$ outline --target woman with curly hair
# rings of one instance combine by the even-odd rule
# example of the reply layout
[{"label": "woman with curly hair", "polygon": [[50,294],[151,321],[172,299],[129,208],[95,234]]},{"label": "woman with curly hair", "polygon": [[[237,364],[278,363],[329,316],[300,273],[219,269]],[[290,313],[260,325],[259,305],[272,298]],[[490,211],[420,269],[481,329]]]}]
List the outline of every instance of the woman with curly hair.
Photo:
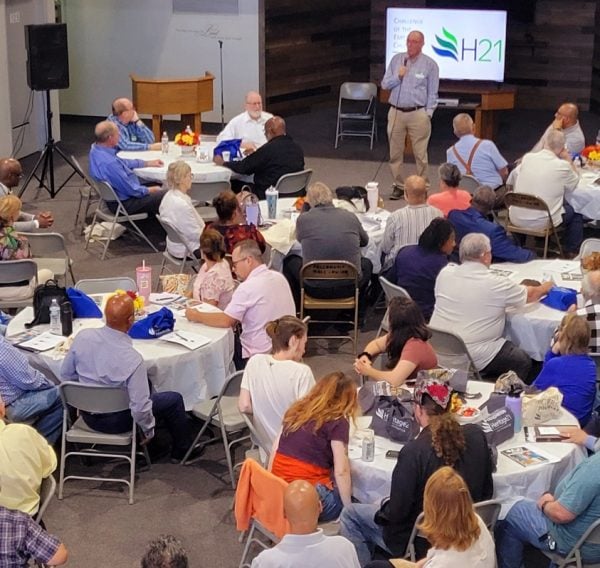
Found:
[{"label": "woman with curly hair", "polygon": [[[386,381],[396,387],[401,385],[407,380],[414,378],[420,370],[428,370],[437,367],[437,356],[428,341],[431,335],[424,320],[422,312],[412,299],[404,297],[395,297],[390,301],[388,309],[389,333],[370,341],[354,363],[356,372],[371,379],[379,381]],[[386,370],[375,369],[372,365],[374,359],[383,352],[387,355]]]},{"label": "woman with curly hair", "polygon": [[[492,469],[493,463],[485,435],[477,424],[460,425],[450,411],[452,389],[444,382],[433,377],[418,382],[414,394],[414,415],[422,430],[418,436],[403,446],[392,475],[390,498],[380,506],[376,504],[352,504],[344,508],[341,517],[341,534],[355,544],[361,567],[367,564],[376,545],[394,557],[403,557],[411,531],[417,517],[423,510],[423,501],[425,485],[434,472],[444,466],[450,466],[462,475],[474,502],[490,499],[493,493]],[[417,548],[424,556],[423,541],[417,539]]]},{"label": "woman with curly hair", "polygon": [[320,379],[308,394],[293,404],[284,415],[281,432],[273,447],[271,470],[273,474],[289,482],[300,479],[305,480],[315,486],[322,504],[322,511],[318,521],[324,522],[336,519],[344,506],[351,504],[351,483],[350,468],[347,449],[349,440],[349,420],[354,418],[357,408],[357,389],[353,379],[341,372],[333,372]]}]

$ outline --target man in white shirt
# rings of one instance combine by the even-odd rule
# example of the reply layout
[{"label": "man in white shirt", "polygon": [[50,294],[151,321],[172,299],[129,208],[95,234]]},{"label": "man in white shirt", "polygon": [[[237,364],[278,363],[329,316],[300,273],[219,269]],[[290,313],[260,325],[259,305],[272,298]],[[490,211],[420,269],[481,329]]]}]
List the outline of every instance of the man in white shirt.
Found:
[{"label": "man in white shirt", "polygon": [[242,139],[241,147],[245,154],[249,154],[267,142],[266,136],[264,130],[265,124],[273,115],[262,110],[262,99],[260,93],[251,90],[246,96],[245,101],[245,111],[231,119],[229,122],[217,137],[217,144],[223,140]]},{"label": "man in white shirt", "polygon": [[578,107],[573,103],[566,102],[560,106],[554,116],[554,121],[550,124],[536,144],[530,152],[538,152],[544,147],[544,143],[549,133],[555,130],[562,131],[565,136],[565,148],[572,154],[580,153],[585,148],[585,138],[578,120]]},{"label": "man in white shirt", "polygon": [[360,566],[354,546],[345,538],[341,536],[324,536],[322,529],[317,528],[321,505],[317,492],[313,485],[303,480],[297,480],[289,484],[285,491],[284,498],[284,511],[290,525],[290,532],[284,536],[277,545],[260,553],[252,562],[252,568],[278,568],[284,566],[288,568],[322,567],[333,568],[359,568]]},{"label": "man in white shirt", "polygon": [[443,213],[438,209],[427,204],[427,192],[426,181],[422,176],[412,175],[405,180],[405,198],[407,202],[407,206],[393,212],[387,221],[382,244],[382,253],[384,257],[382,268],[383,275],[387,277],[389,272],[393,272],[394,261],[399,250],[404,246],[417,244],[420,236],[434,218],[442,217]]},{"label": "man in white shirt", "polygon": [[[534,195],[544,200],[548,206],[554,226],[562,225],[564,229],[563,245],[567,254],[573,256],[578,253],[583,237],[583,217],[574,211],[570,204],[565,201],[565,192],[576,188],[579,181],[579,175],[565,147],[565,134],[558,130],[553,130],[546,135],[543,149],[538,152],[531,152],[525,155],[520,166],[515,186],[515,192]],[[534,229],[544,229],[547,224],[547,212],[515,207],[510,207],[509,214],[511,222],[518,226]]]},{"label": "man in white shirt", "polygon": [[477,369],[484,374],[496,377],[509,370],[514,370],[522,380],[527,380],[531,367],[531,359],[527,353],[504,338],[505,312],[508,307],[521,307],[528,303],[537,301],[554,285],[551,281],[538,286],[525,286],[489,271],[492,258],[490,238],[480,233],[470,233],[461,240],[459,251],[461,265],[449,264],[439,273],[435,287],[436,304],[430,322],[431,327],[454,333],[463,339]]}]

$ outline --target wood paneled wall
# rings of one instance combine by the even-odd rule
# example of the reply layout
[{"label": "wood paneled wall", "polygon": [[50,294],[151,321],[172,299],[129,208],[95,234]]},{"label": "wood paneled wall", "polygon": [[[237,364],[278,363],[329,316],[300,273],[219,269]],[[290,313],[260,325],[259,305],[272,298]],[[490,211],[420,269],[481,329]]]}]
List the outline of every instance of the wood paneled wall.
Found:
[{"label": "wood paneled wall", "polygon": [[[508,26],[505,83],[517,86],[517,106],[521,108],[553,109],[566,99],[578,103],[581,110],[589,110],[591,100],[600,107],[600,4],[589,0],[537,0],[535,21],[527,24],[510,21]],[[426,7],[426,0],[372,0],[371,39],[371,80],[379,83],[384,73],[385,27],[385,9],[389,6]],[[594,88],[592,88],[592,66],[594,70]]]},{"label": "wood paneled wall", "polygon": [[271,112],[282,114],[307,111],[316,106],[337,100],[341,83],[345,81],[365,81],[369,75],[369,52],[371,9],[371,0],[264,0],[265,14],[265,78],[266,108]]}]

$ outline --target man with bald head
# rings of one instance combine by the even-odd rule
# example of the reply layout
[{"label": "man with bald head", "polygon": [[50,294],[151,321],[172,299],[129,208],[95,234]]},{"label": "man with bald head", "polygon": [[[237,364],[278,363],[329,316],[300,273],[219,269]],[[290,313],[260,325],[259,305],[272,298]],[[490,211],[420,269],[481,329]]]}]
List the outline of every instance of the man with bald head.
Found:
[{"label": "man with bald head", "polygon": [[254,175],[254,191],[260,199],[265,199],[265,191],[271,186],[275,186],[280,177],[286,174],[302,171],[304,167],[304,156],[302,148],[286,133],[286,125],[284,119],[278,116],[274,116],[265,123],[265,134],[268,142],[240,161],[232,161],[224,162],[221,156],[216,155],[213,160],[217,165],[222,165],[241,175]]},{"label": "man with bald head", "polygon": [[[10,194],[19,183],[23,176],[22,166],[19,161],[13,158],[0,158],[0,197]],[[15,229],[19,232],[31,232],[39,228],[47,228],[52,226],[54,220],[51,212],[47,211],[34,215],[34,214],[25,213],[21,211],[19,218],[14,224]]]},{"label": "man with bald head", "polygon": [[154,134],[144,123],[139,117],[131,100],[124,98],[116,98],[112,104],[112,113],[106,118],[118,127],[119,133],[119,138],[118,149],[130,151],[151,150],[161,150],[161,142],[155,142]]},{"label": "man with bald head", "polygon": [[252,568],[278,568],[284,566],[288,568],[299,568],[323,566],[329,568],[359,568],[358,558],[354,546],[345,538],[341,536],[324,536],[322,529],[318,528],[318,518],[321,511],[321,502],[314,486],[303,480],[297,480],[290,483],[285,490],[284,499],[284,512],[290,526],[290,530],[275,547],[264,551],[256,557],[252,563]]},{"label": "man with bald head", "polygon": [[106,303],[105,312],[106,326],[99,328],[84,329],[77,334],[61,368],[61,380],[78,381],[85,384],[119,386],[127,390],[130,401],[130,410],[105,414],[93,414],[82,412],[83,420],[93,429],[107,433],[121,433],[130,430],[132,417],[140,427],[146,439],[154,437],[155,420],[163,420],[171,435],[172,441],[171,457],[173,462],[180,462],[191,443],[190,427],[181,394],[173,392],[150,393],[146,368],[141,356],[134,348],[128,332],[134,321],[134,301],[126,294],[112,295]]},{"label": "man with bald head", "polygon": [[[118,127],[112,122],[107,120],[97,124],[95,128],[95,142],[91,147],[89,155],[89,168],[91,176],[98,181],[106,181],[112,186],[127,211],[131,214],[144,212],[154,214],[158,213],[160,203],[166,191],[159,186],[144,187],[132,170],[138,168],[155,166],[160,168],[164,163],[159,159],[150,160],[126,159],[117,157],[120,135]],[[112,210],[116,209],[116,204],[112,205]],[[109,209],[112,203],[108,203]]]},{"label": "man with bald head", "polygon": [[266,123],[273,115],[267,112],[263,111],[262,98],[258,92],[251,91],[246,94],[245,101],[245,111],[231,119],[217,137],[218,143],[224,140],[238,139],[242,140],[241,148],[243,149],[245,154],[249,154],[266,143],[267,141],[264,128]]},{"label": "man with bald head", "polygon": [[566,102],[560,106],[554,116],[554,120],[544,133],[540,139],[532,149],[531,152],[537,152],[543,149],[549,133],[555,130],[561,131],[565,137],[565,146],[570,154],[578,154],[585,148],[585,138],[578,120],[578,107],[575,103]]}]

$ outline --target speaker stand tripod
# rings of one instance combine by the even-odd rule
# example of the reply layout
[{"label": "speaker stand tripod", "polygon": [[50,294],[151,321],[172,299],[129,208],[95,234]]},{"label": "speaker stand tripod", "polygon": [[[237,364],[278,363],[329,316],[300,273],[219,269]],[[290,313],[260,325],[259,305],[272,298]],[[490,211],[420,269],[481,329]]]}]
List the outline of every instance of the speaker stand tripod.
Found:
[{"label": "speaker stand tripod", "polygon": [[[52,118],[53,114],[51,108],[50,95],[50,91],[46,89],[46,109],[47,131],[47,140],[45,146],[34,167],[27,177],[17,194],[19,198],[21,197],[34,177],[40,182],[38,188],[44,188],[49,193],[51,198],[55,198],[60,191],[70,180],[76,173],[84,180],[84,175],[68,156],[58,146],[53,139],[52,126]],[[54,164],[54,154],[55,152],[65,161],[72,171],[65,181],[57,188],[55,187]],[[38,176],[38,169],[42,166],[41,174]]]}]

